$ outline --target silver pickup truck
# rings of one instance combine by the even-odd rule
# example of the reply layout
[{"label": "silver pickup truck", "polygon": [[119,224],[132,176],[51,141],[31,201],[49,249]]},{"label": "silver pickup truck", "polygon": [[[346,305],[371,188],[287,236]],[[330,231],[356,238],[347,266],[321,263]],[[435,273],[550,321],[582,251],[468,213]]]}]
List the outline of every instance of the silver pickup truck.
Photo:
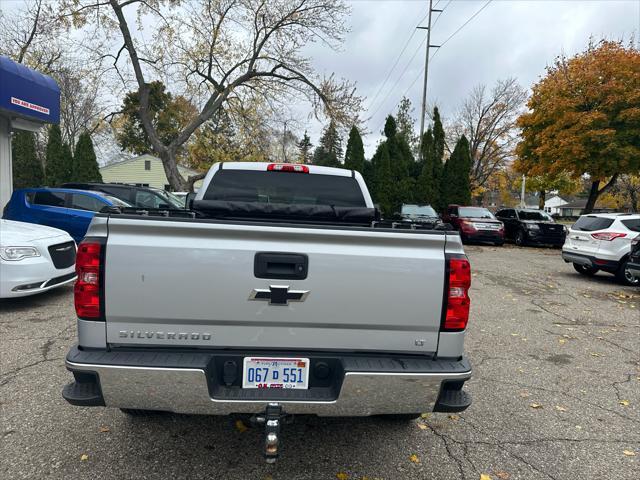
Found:
[{"label": "silver pickup truck", "polygon": [[466,409],[472,401],[462,386],[471,376],[471,367],[462,350],[469,312],[470,267],[457,232],[422,225],[381,221],[360,173],[349,170],[307,165],[254,163],[217,163],[210,169],[197,196],[186,211],[141,210],[115,207],[96,216],[77,252],[75,299],[79,342],[67,354],[66,365],[75,379],[63,389],[63,397],[73,405],[117,407],[132,415],[151,410],[195,414],[252,414],[256,423],[265,426],[265,454],[270,462],[278,455],[279,429],[288,415],[355,416],[386,415],[408,419],[427,411],[454,412]]}]

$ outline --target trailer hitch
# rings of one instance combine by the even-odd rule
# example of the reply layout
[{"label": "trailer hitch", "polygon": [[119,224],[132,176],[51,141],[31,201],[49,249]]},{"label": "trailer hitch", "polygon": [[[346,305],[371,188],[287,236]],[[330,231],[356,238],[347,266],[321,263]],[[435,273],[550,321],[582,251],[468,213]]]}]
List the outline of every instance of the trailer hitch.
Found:
[{"label": "trailer hitch", "polygon": [[264,425],[265,429],[264,451],[263,453],[267,463],[275,463],[279,456],[280,444],[280,432],[283,424],[287,423],[289,424],[293,422],[293,416],[284,413],[281,405],[277,403],[269,403],[266,408],[264,413],[252,416],[250,420],[252,424],[259,425]]}]

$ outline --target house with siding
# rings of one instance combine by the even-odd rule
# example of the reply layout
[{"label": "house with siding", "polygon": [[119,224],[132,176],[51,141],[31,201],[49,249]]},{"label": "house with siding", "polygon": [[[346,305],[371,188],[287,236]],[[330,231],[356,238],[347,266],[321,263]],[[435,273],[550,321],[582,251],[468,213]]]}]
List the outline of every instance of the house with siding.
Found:
[{"label": "house with siding", "polygon": [[[113,163],[100,168],[100,171],[103,181],[109,183],[125,183],[170,190],[170,186],[164,171],[164,168],[161,160],[153,155],[146,154],[140,156]],[[190,176],[199,173],[183,166],[178,166],[179,172],[185,179]],[[199,189],[203,181],[199,181],[194,184],[195,189]]]}]

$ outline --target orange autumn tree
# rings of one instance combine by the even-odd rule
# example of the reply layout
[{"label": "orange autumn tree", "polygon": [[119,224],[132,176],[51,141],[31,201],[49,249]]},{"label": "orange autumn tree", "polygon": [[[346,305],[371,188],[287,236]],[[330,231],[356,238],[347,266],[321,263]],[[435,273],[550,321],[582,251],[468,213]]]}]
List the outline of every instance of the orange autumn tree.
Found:
[{"label": "orange autumn tree", "polygon": [[585,212],[592,212],[599,195],[612,188],[620,174],[637,174],[640,170],[640,51],[632,46],[624,46],[622,42],[602,41],[596,44],[590,43],[587,50],[570,58],[561,55],[547,70],[546,76],[533,86],[532,95],[528,102],[529,111],[518,118],[518,124],[522,131],[522,139],[516,148],[517,158],[516,167],[520,172],[535,176],[552,175],[568,172],[574,179],[588,174],[591,183]]}]

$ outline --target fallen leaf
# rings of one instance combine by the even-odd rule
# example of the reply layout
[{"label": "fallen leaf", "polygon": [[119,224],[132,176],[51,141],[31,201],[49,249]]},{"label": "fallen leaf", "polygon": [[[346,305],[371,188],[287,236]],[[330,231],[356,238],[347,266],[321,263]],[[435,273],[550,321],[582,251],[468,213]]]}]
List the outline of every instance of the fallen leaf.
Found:
[{"label": "fallen leaf", "polygon": [[481,474],[480,476],[480,480],[492,480],[490,476],[486,474]]},{"label": "fallen leaf", "polygon": [[636,453],[634,451],[628,450],[624,450],[623,453],[626,456],[636,456]]},{"label": "fallen leaf", "polygon": [[519,334],[517,333],[511,333],[511,336],[519,336]]},{"label": "fallen leaf", "polygon": [[428,429],[428,426],[424,424],[420,423],[419,422],[418,426],[421,430],[425,430]]},{"label": "fallen leaf", "polygon": [[574,427],[578,430],[580,430],[583,428],[581,426],[577,425]]},{"label": "fallen leaf", "polygon": [[348,480],[348,476],[347,474],[343,472],[340,472],[336,474],[336,478],[339,480]]},{"label": "fallen leaf", "polygon": [[594,357],[599,357],[604,356],[600,354],[595,352],[590,353],[590,355]]},{"label": "fallen leaf", "polygon": [[566,343],[566,339],[561,338],[561,339],[558,340],[559,344],[563,345],[564,344]]},{"label": "fallen leaf", "polygon": [[622,400],[618,403],[623,406],[628,406],[630,402],[627,400]]},{"label": "fallen leaf", "polygon": [[503,480],[505,480],[509,479],[510,476],[509,473],[508,473],[504,471],[498,471],[494,473],[497,477]]},{"label": "fallen leaf", "polygon": [[99,429],[99,430],[101,433],[105,433],[110,432],[110,428],[107,426],[101,426]]},{"label": "fallen leaf", "polygon": [[448,415],[448,418],[455,421],[459,420],[460,417],[458,415],[452,414],[453,415]]},{"label": "fallen leaf", "polygon": [[82,454],[80,458],[81,461],[87,461],[89,457],[88,456],[87,454]]},{"label": "fallen leaf", "polygon": [[566,411],[566,408],[558,405],[556,405],[555,408],[557,411],[564,412]]},{"label": "fallen leaf", "polygon": [[430,418],[431,414],[429,413],[422,413],[421,416],[421,418],[426,419],[426,418]]},{"label": "fallen leaf", "polygon": [[242,420],[238,420],[235,422],[235,426],[237,430],[241,433],[242,433],[248,430],[248,427],[244,424]]},{"label": "fallen leaf", "polygon": [[532,403],[531,402],[530,407],[534,409],[538,409],[543,408],[543,405],[536,403]]},{"label": "fallen leaf", "polygon": [[420,463],[420,459],[419,458],[416,454],[412,454],[409,458],[410,461],[414,463]]}]

